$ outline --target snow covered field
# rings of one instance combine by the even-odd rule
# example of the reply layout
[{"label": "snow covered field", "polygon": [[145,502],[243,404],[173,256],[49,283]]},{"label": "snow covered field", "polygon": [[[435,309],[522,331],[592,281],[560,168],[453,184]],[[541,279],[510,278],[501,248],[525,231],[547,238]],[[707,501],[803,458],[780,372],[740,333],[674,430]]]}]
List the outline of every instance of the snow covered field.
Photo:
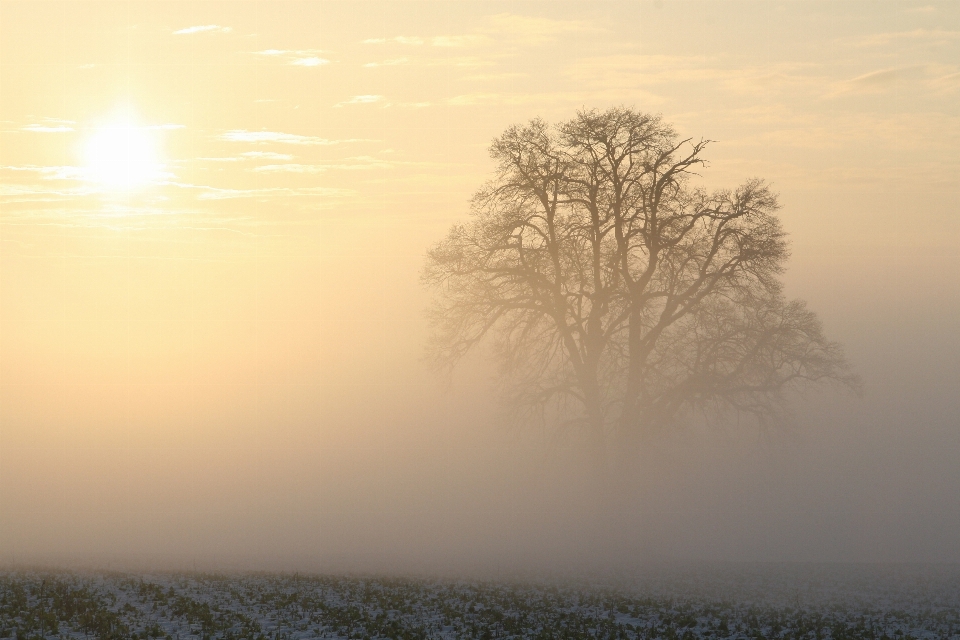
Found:
[{"label": "snow covered field", "polygon": [[388,578],[249,574],[228,575],[91,573],[8,571],[0,573],[0,638],[255,638],[274,639],[340,638],[691,638],[960,638],[960,567],[904,565],[730,565],[648,567],[627,579],[573,585],[549,582],[508,583]]}]

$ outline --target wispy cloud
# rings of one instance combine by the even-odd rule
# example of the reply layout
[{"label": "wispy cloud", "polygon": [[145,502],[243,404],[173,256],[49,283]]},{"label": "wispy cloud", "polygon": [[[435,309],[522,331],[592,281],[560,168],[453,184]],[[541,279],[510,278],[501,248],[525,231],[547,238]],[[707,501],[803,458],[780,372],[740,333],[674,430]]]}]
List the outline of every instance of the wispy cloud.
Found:
[{"label": "wispy cloud", "polygon": [[354,105],[373,104],[383,102],[384,98],[382,95],[368,94],[358,95],[352,97],[347,100],[338,103],[333,106],[340,107],[348,105]]},{"label": "wispy cloud", "polygon": [[848,81],[849,83],[864,86],[886,86],[902,78],[910,71],[917,70],[917,66],[909,67],[898,67],[874,71],[856,77]]},{"label": "wispy cloud", "polygon": [[362,44],[375,44],[379,45],[390,44],[395,44],[411,46],[422,46],[445,47],[445,48],[475,46],[483,43],[486,38],[480,34],[466,34],[464,35],[448,35],[427,37],[413,36],[397,36],[389,38],[375,38],[363,40]]},{"label": "wispy cloud", "polygon": [[63,125],[30,124],[21,128],[25,131],[43,133],[52,133],[69,132],[74,131],[74,127]]},{"label": "wispy cloud", "polygon": [[424,38],[414,37],[398,36],[391,38],[372,38],[363,40],[361,44],[377,44],[396,43],[403,44],[420,45],[424,44]]},{"label": "wispy cloud", "polygon": [[536,105],[567,105],[572,109],[599,101],[622,102],[626,99],[649,105],[665,102],[663,98],[635,87],[627,89],[583,89],[576,91],[562,91],[519,93],[480,92],[460,94],[447,99],[444,104],[456,107],[484,107],[531,104]]},{"label": "wispy cloud", "polygon": [[503,73],[477,74],[465,76],[459,79],[466,81],[476,82],[485,81],[495,81],[512,80],[525,77],[529,77],[527,73],[515,72],[505,72]]},{"label": "wispy cloud", "polygon": [[298,58],[289,63],[293,65],[311,67],[329,64],[329,60],[313,56],[310,57]]},{"label": "wispy cloud", "polygon": [[57,133],[74,131],[74,127],[75,121],[56,118],[48,118],[40,118],[38,122],[34,122],[24,126],[20,130],[24,131],[42,133]]},{"label": "wispy cloud", "polygon": [[339,141],[333,141],[318,137],[271,131],[251,131],[250,130],[229,130],[219,136],[221,140],[232,142],[263,143],[274,143],[304,145],[328,145],[337,144]]},{"label": "wispy cloud", "polygon": [[933,80],[933,85],[938,88],[953,88],[960,87],[960,71],[938,77]]},{"label": "wispy cloud", "polygon": [[252,151],[248,152],[245,152],[239,155],[245,158],[255,159],[276,160],[289,160],[293,158],[293,155],[266,151]]},{"label": "wispy cloud", "polygon": [[324,165],[311,165],[291,163],[274,164],[259,166],[254,169],[255,172],[272,173],[284,172],[287,173],[321,173],[329,168]]},{"label": "wispy cloud", "polygon": [[332,170],[345,170],[349,171],[393,168],[399,164],[416,164],[407,162],[390,161],[369,156],[356,156],[345,158],[335,163],[313,164],[301,164],[295,163],[273,164],[256,167],[253,171],[264,173],[287,173],[310,174],[320,173]]},{"label": "wispy cloud", "polygon": [[214,24],[208,25],[201,25],[184,28],[173,32],[174,35],[189,35],[199,33],[221,32],[225,33],[233,30],[229,27],[225,27]]},{"label": "wispy cloud", "polygon": [[0,170],[6,171],[25,172],[38,174],[41,179],[48,180],[82,180],[87,176],[87,172],[81,167],[67,165],[63,166],[41,166],[33,165],[11,166],[0,166]]},{"label": "wispy cloud", "polygon": [[236,156],[218,157],[202,157],[195,159],[204,162],[237,162],[263,160],[276,161],[286,161],[295,158],[290,154],[279,153],[267,151],[251,151],[242,153]]},{"label": "wispy cloud", "polygon": [[[10,172],[29,175],[33,174],[35,181],[31,193],[43,193],[60,196],[103,192],[102,175],[88,167],[65,165],[42,166],[36,165],[8,165],[0,167],[0,172]],[[149,181],[153,184],[163,184],[165,180],[173,179],[173,174],[158,169],[150,175]],[[42,186],[46,183],[60,184],[64,182],[86,183],[86,187],[79,190],[75,188],[64,188],[60,186]]]},{"label": "wispy cloud", "polygon": [[578,94],[554,93],[549,94],[543,93],[518,94],[510,93],[478,92],[467,94],[462,94],[449,98],[446,103],[452,106],[476,106],[509,105],[566,101],[571,100],[575,102],[582,101],[583,96]]},{"label": "wispy cloud", "polygon": [[53,191],[44,185],[26,184],[16,184],[5,182],[0,183],[0,197],[7,201],[11,198],[22,201],[31,201],[37,199],[30,196],[71,195],[75,195],[78,193],[85,194],[87,190],[72,189],[68,190],[59,189]]},{"label": "wispy cloud", "polygon": [[202,189],[202,193],[197,198],[203,200],[221,200],[245,198],[305,197],[343,198],[355,195],[354,191],[348,189],[319,187],[287,188],[283,187],[275,188],[241,189],[227,189],[204,186],[186,185],[176,185],[181,187]]},{"label": "wispy cloud", "polygon": [[925,70],[924,65],[906,65],[872,71],[842,82],[838,83],[831,95],[837,95],[847,93],[871,93],[884,91],[908,81],[915,81],[923,78]]},{"label": "wispy cloud", "polygon": [[[65,199],[84,197],[97,192],[85,179],[85,172],[81,167],[67,166],[8,165],[0,167],[0,201],[6,205],[15,205],[19,203],[50,203],[61,202]],[[6,215],[7,219],[18,214],[11,210]],[[41,212],[31,209],[30,217]]]},{"label": "wispy cloud", "polygon": [[409,62],[409,58],[397,58],[378,62],[373,62],[364,64],[364,67],[368,67],[393,66],[405,64]]},{"label": "wispy cloud", "polygon": [[874,34],[861,39],[856,43],[860,46],[882,46],[897,42],[917,42],[928,43],[954,41],[960,39],[960,31],[918,28],[910,31],[890,32]]},{"label": "wispy cloud", "polygon": [[330,64],[330,60],[319,56],[323,51],[312,49],[300,50],[266,49],[255,53],[258,55],[272,57],[284,60],[288,64],[296,66],[309,67],[316,67]]},{"label": "wispy cloud", "polygon": [[453,56],[445,53],[441,55],[439,52],[433,52],[435,55],[421,57],[412,59],[404,57],[378,62],[367,63],[363,66],[370,68],[386,66],[397,66],[407,64],[424,66],[425,67],[451,67],[474,68],[492,65],[492,61],[489,57],[473,56]]}]

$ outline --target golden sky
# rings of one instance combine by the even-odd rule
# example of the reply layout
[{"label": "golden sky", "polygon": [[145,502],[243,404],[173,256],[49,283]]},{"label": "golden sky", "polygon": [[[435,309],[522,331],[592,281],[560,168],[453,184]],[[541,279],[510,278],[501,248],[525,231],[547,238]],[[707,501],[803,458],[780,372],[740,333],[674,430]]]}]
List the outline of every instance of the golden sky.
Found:
[{"label": "golden sky", "polygon": [[[464,493],[493,509],[505,488],[483,484],[483,464],[502,459],[503,446],[476,434],[451,436],[445,421],[478,399],[463,391],[455,402],[421,366],[426,296],[417,282],[424,252],[453,223],[466,218],[469,198],[492,170],[485,148],[505,127],[538,116],[556,122],[582,109],[625,105],[660,113],[686,136],[714,139],[704,180],[709,186],[733,186],[752,176],[764,176],[779,190],[794,256],[787,282],[791,294],[808,299],[865,374],[893,361],[912,378],[879,377],[874,389],[927,390],[922,405],[954,417],[936,383],[956,374],[957,337],[945,337],[960,314],[960,177],[960,4],[949,2],[176,2],[1,2],[0,19],[0,562],[8,554],[142,554],[181,558],[218,549],[222,522],[255,522],[226,545],[236,557],[266,557],[277,544],[309,558],[323,555],[308,535],[325,509],[385,528],[382,512],[449,513]],[[327,553],[346,559],[359,548],[355,525],[328,534]],[[923,444],[939,451],[947,436],[938,431]],[[797,542],[796,557],[828,547]]]}]

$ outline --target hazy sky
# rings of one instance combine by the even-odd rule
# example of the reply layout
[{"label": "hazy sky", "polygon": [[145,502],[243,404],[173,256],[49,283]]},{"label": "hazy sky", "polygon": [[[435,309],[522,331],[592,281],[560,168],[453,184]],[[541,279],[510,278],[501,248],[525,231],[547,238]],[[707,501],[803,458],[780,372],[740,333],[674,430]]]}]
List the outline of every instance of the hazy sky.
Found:
[{"label": "hazy sky", "polygon": [[[913,2],[34,2],[0,2],[0,562],[27,560],[362,570],[463,570],[590,566],[652,558],[786,560],[960,560],[960,162],[960,4]],[[426,249],[467,214],[469,198],[493,169],[485,148],[505,127],[537,116],[559,122],[579,110],[620,105],[661,113],[685,136],[712,139],[705,184],[728,187],[761,175],[778,189],[793,249],[787,292],[808,301],[866,381],[862,401],[825,393],[800,403],[791,432],[685,432],[653,444],[603,510],[585,484],[574,440],[506,430],[496,421],[488,375],[478,363],[446,387],[421,365],[427,296],[417,281]]]}]

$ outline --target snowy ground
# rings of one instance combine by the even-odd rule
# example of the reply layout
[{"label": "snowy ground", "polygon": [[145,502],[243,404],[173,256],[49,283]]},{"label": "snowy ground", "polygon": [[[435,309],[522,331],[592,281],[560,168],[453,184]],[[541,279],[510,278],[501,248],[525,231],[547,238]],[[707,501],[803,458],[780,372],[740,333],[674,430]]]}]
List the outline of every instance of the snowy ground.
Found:
[{"label": "snowy ground", "polygon": [[83,573],[24,571],[0,572],[0,638],[246,638],[283,639],[328,638],[539,638],[808,638],[815,640],[850,638],[960,638],[960,566],[774,565],[690,566],[649,567],[629,579],[573,586],[556,583],[507,583],[325,576]]}]

